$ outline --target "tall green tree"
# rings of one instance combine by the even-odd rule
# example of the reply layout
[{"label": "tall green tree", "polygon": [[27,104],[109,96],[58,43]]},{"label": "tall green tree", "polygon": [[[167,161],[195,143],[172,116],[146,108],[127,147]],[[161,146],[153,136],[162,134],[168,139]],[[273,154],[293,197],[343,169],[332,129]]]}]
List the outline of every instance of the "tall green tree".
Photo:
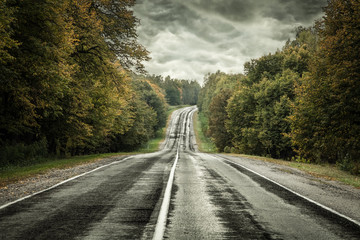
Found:
[{"label": "tall green tree", "polygon": [[[204,80],[204,85],[201,89],[199,93],[198,101],[197,105],[199,109],[199,113],[201,117],[204,121],[202,124],[203,131],[207,136],[211,137],[216,144],[216,146],[221,152],[225,147],[226,142],[227,144],[227,139],[233,135],[229,134],[226,136],[226,130],[222,128],[224,127],[224,122],[227,118],[227,114],[225,110],[224,112],[223,106],[226,100],[220,95],[224,92],[226,99],[228,96],[228,90],[232,91],[238,88],[238,84],[243,80],[244,76],[241,74],[228,74],[218,71],[212,74],[207,74]],[[219,123],[219,128],[217,131],[215,124]]]},{"label": "tall green tree", "polygon": [[233,95],[229,100],[228,105],[226,110],[228,115],[229,119],[226,123],[226,127],[231,135],[233,135],[232,144],[238,152],[249,154],[257,154],[261,155],[262,151],[261,152],[262,147],[257,137],[259,134],[260,129],[252,124],[255,120],[256,101],[254,94],[250,88],[245,86],[241,86],[239,90],[235,91]]},{"label": "tall green tree", "polygon": [[233,136],[228,132],[226,127],[226,123],[229,119],[227,114],[226,109],[229,100],[233,93],[233,91],[229,89],[222,89],[212,100],[209,109],[210,114],[209,117],[209,134],[213,140],[219,152],[223,152],[225,147],[232,147],[231,141]]},{"label": "tall green tree", "polygon": [[182,95],[180,86],[179,81],[171,79],[170,76],[167,76],[164,81],[163,86],[165,90],[166,96],[167,101],[169,105],[179,105],[182,103],[181,99],[181,95]]},{"label": "tall green tree", "polygon": [[236,89],[239,82],[243,81],[244,76],[241,74],[228,74],[218,71],[212,74],[207,74],[204,79],[204,85],[199,93],[198,102],[199,111],[204,113],[207,118],[209,115],[209,108],[213,98],[221,91],[224,89]]},{"label": "tall green tree", "polygon": [[291,112],[290,108],[291,104],[294,99],[294,84],[299,78],[298,74],[289,69],[286,69],[280,74],[276,76],[274,80],[270,81],[266,78],[254,86],[254,95],[256,103],[255,112],[255,119],[252,124],[258,131],[256,137],[261,144],[262,147],[261,154],[275,158],[289,159],[293,155],[292,146],[290,139],[287,135],[290,130],[290,125],[287,119]]},{"label": "tall green tree", "polygon": [[198,82],[194,81],[186,81],[184,80],[180,83],[182,83],[182,103],[186,105],[196,105],[196,104],[198,100],[198,95],[201,87],[200,86]]},{"label": "tall green tree", "polygon": [[290,159],[294,154],[289,136],[290,128],[290,124],[287,119],[291,113],[291,106],[295,96],[294,89],[294,84],[309,70],[309,62],[316,48],[316,40],[315,31],[311,29],[298,28],[297,39],[292,41],[288,41],[282,51],[279,51],[274,54],[269,54],[245,64],[246,77],[240,83],[241,86],[239,90],[235,91],[229,102],[227,109],[228,116],[227,129],[233,138],[232,143],[236,150],[243,153],[270,156],[276,158]]}]

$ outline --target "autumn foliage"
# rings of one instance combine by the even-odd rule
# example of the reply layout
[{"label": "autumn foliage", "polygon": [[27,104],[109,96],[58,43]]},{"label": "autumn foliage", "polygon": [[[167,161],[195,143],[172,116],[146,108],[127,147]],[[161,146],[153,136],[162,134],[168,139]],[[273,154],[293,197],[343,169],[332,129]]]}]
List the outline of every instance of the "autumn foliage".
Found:
[{"label": "autumn foliage", "polygon": [[83,154],[127,150],[132,150],[142,145],[155,135],[156,131],[165,125],[166,117],[165,113],[167,105],[165,89],[150,78],[145,78],[130,72],[144,73],[142,62],[149,59],[148,52],[137,40],[136,28],[140,22],[132,13],[133,0],[9,0],[0,0],[0,166],[19,164],[30,164],[39,157],[52,156],[60,157]]},{"label": "autumn foliage", "polygon": [[291,134],[293,142],[299,155],[312,161],[337,163],[354,172],[359,172],[360,152],[360,38],[360,1],[338,1],[332,0],[325,9],[325,18],[317,23],[316,27],[319,33],[319,49],[311,60],[309,72],[296,87],[297,99],[294,105],[294,111],[291,117],[292,129]]},{"label": "autumn foliage", "polygon": [[[326,8],[324,17],[311,28],[297,28],[296,40],[288,41],[281,51],[254,59],[244,64],[245,76],[236,78],[235,82],[228,85],[219,84],[221,78],[230,79],[232,75],[217,73],[209,76],[199,96],[199,109],[209,120],[209,126],[208,133],[213,139],[220,151],[231,149],[235,152],[317,163],[336,163],[343,169],[348,170],[355,174],[360,174],[360,2],[356,0],[330,0]],[[233,90],[230,97],[225,91],[222,97],[215,95],[227,87]],[[224,131],[228,137],[224,139]]]}]

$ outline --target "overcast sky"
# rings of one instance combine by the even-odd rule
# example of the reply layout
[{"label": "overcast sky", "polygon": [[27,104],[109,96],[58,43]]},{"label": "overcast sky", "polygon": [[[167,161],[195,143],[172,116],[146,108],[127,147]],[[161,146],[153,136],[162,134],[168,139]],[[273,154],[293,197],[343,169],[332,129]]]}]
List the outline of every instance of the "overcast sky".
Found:
[{"label": "overcast sky", "polygon": [[203,81],[205,74],[214,72],[218,70],[228,73],[243,73],[243,64],[251,59],[259,57],[282,48],[287,39],[293,39],[294,29],[298,26],[312,26],[315,19],[322,18],[322,9],[326,4],[327,0],[138,0],[134,9],[135,15],[141,20],[138,28],[139,40],[150,52],[151,60],[145,63],[146,70],[151,74],[166,76],[168,75],[173,78]]}]

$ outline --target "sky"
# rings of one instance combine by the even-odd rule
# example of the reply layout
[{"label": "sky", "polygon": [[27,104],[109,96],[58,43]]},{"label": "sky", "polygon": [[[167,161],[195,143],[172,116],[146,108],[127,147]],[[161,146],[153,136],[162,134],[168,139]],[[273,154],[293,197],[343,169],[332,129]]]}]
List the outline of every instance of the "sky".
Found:
[{"label": "sky", "polygon": [[226,73],[243,73],[243,66],[245,62],[275,51],[282,48],[288,39],[294,39],[294,30],[299,26],[307,27],[313,25],[315,20],[323,16],[322,8],[326,6],[327,0],[137,0],[134,10],[134,14],[140,21],[138,28],[138,40],[150,53],[151,60],[144,63],[145,67],[149,74],[168,76],[172,78],[202,81],[207,73],[213,73],[219,70]]}]

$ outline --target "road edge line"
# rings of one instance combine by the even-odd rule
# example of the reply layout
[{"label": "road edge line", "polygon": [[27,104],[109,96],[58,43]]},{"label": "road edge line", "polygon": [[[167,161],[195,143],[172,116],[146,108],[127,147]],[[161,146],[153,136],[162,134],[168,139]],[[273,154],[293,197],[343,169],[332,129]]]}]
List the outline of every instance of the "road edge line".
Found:
[{"label": "road edge line", "polygon": [[225,162],[228,162],[236,165],[259,176],[272,183],[286,190],[299,197],[304,199],[309,202],[334,214],[360,227],[360,222],[356,221],[356,220],[349,217],[343,214],[342,214],[335,210],[322,204],[315,201],[305,196],[304,196],[297,192],[263,175],[254,171],[254,170],[248,168],[240,164],[227,159],[223,158]]},{"label": "road edge line", "polygon": [[125,158],[99,167],[89,171],[76,176],[72,177],[54,185],[49,187],[45,189],[34,193],[18,199],[9,203],[0,206],[0,210],[1,210],[14,204],[22,201],[26,199],[30,198],[34,196],[50,190],[55,188],[66,183],[71,181],[88,174],[96,171],[105,167],[107,167],[115,164],[120,163],[129,159],[133,157],[134,156],[129,156]]},{"label": "road edge line", "polygon": [[152,239],[155,240],[162,240],[165,232],[166,225],[168,212],[169,210],[171,195],[172,187],[174,179],[175,171],[176,167],[179,157],[179,150],[177,150],[177,152],[175,160],[170,172],[169,177],[165,191],[159,214],[155,228],[154,234]]}]

